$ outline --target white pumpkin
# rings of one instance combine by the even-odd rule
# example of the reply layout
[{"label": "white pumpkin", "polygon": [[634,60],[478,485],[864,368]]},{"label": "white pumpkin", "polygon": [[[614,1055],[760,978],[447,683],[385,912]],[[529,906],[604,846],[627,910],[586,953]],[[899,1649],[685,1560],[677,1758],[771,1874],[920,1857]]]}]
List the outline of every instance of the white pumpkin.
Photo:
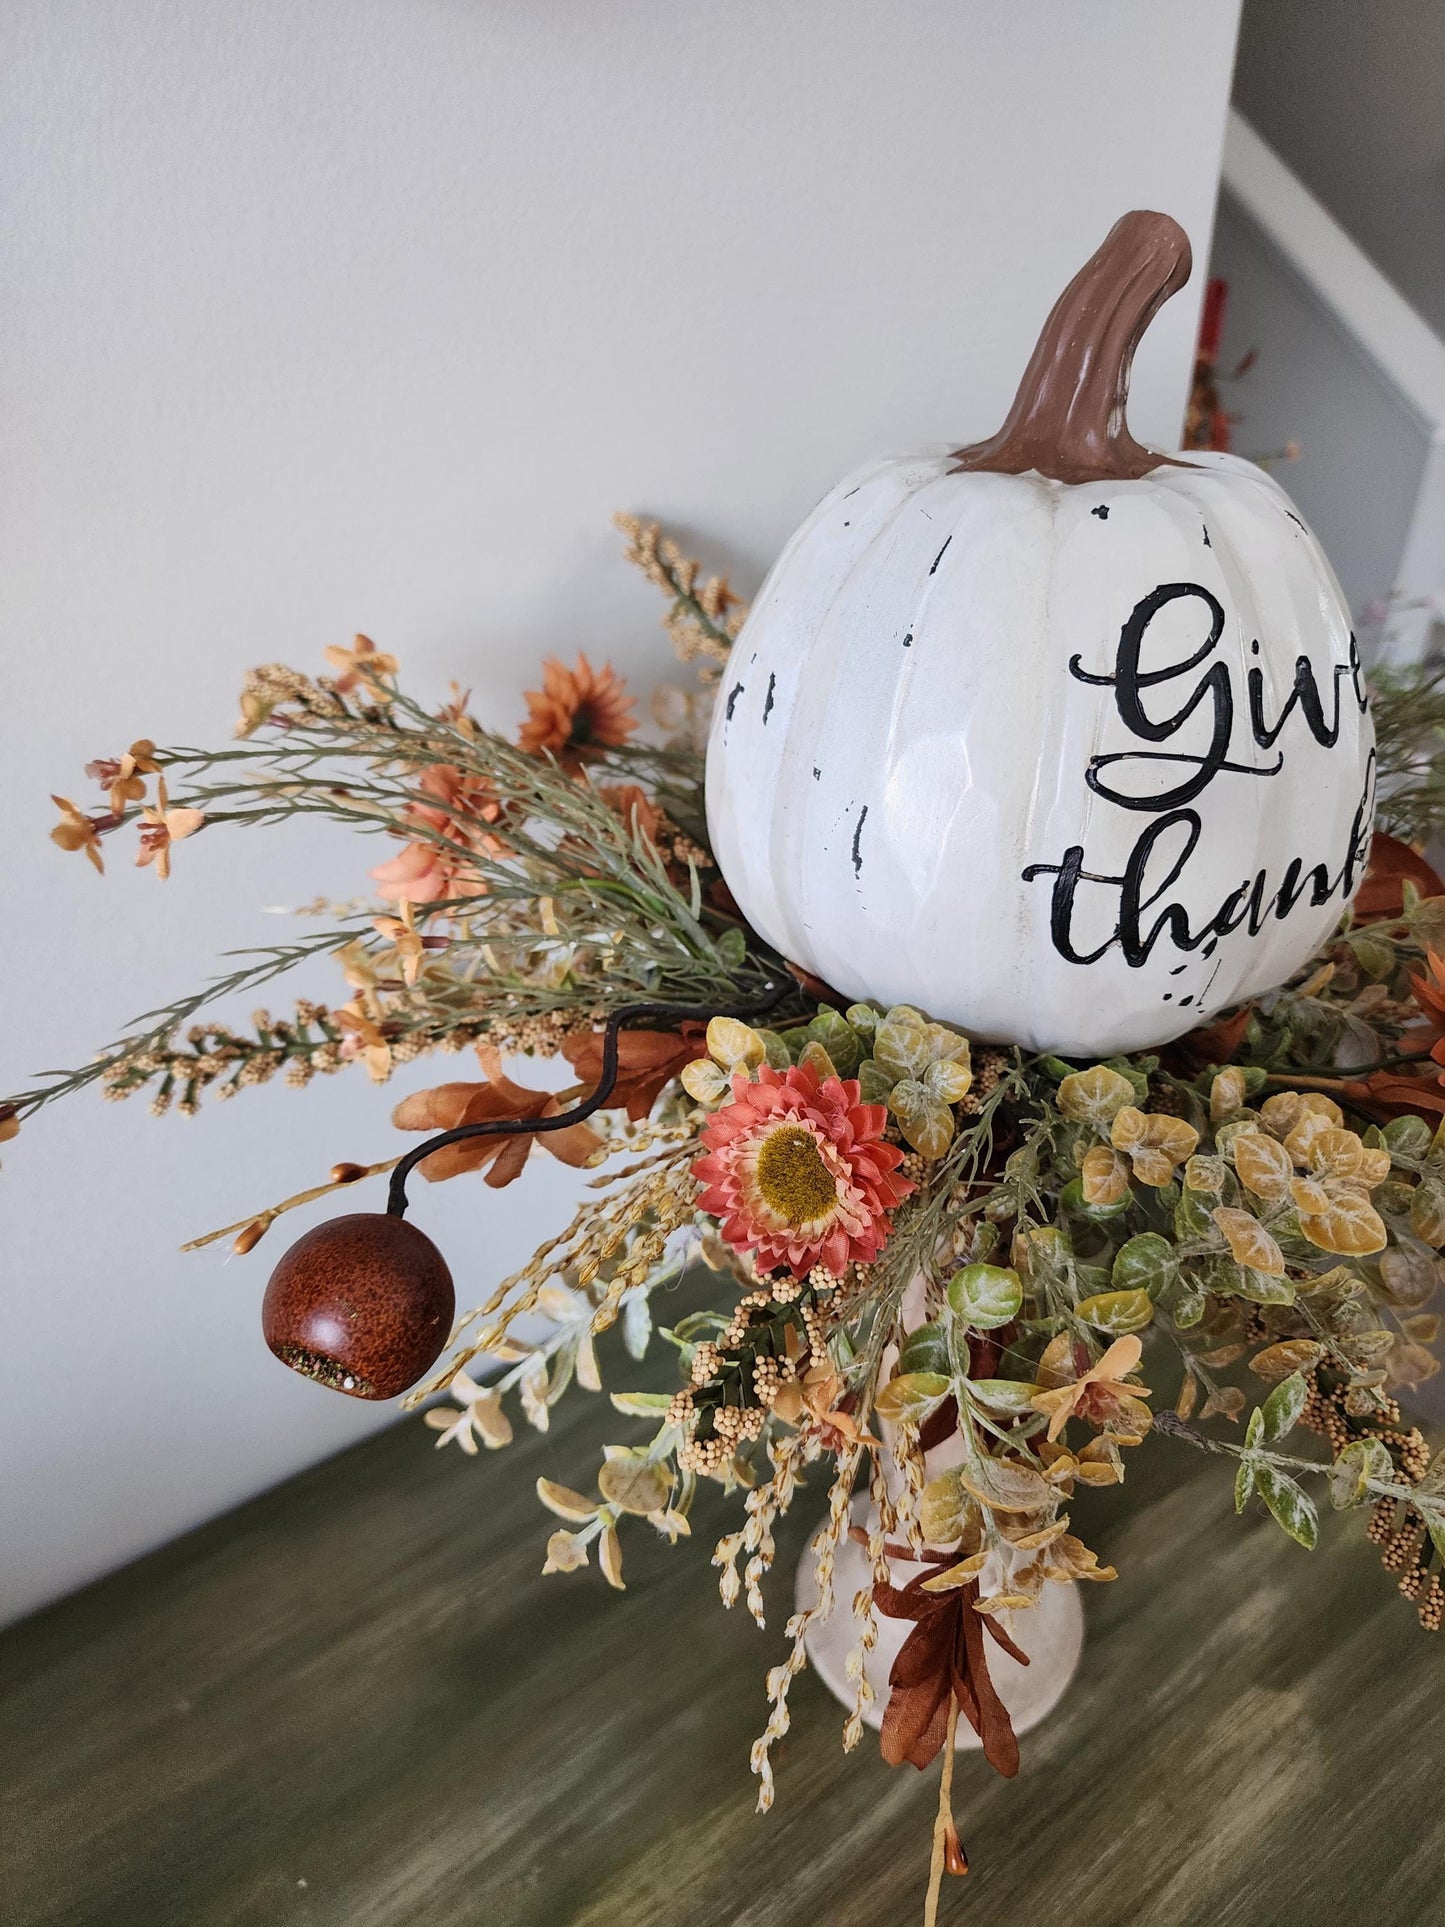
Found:
[{"label": "white pumpkin", "polygon": [[1123,423],[1129,364],[1143,327],[1189,272],[1188,239],[1167,216],[1127,215],[1055,306],[1004,430],[988,444],[871,463],[825,497],[776,562],[737,641],[721,688],[707,756],[707,811],[713,850],[744,915],[768,943],[851,998],[915,1005],[978,1036],[1084,1058],[1159,1044],[1289,977],[1329,935],[1356,890],[1367,856],[1373,803],[1374,745],[1348,613],[1319,545],[1276,482],[1249,461],[1211,452],[1169,459],[1135,444]]}]

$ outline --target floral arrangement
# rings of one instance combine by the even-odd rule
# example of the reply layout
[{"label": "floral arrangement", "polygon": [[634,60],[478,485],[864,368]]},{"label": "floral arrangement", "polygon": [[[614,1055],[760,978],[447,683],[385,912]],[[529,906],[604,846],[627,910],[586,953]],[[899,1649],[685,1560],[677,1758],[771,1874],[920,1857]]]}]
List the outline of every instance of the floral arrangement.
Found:
[{"label": "floral arrangement", "polygon": [[[699,1480],[716,1480],[738,1503],[738,1520],[713,1551],[723,1600],[763,1620],[777,1523],[814,1467],[827,1468],[827,1512],[812,1541],[817,1603],[793,1616],[751,1761],[764,1811],[810,1628],[833,1609],[836,1558],[850,1531],[864,1542],[874,1581],[855,1600],[860,1658],[878,1641],[878,1614],[910,1622],[880,1730],[889,1763],[944,1761],[929,1883],[930,1920],[945,1871],[967,1871],[948,1795],[956,1721],[970,1721],[999,1772],[1016,1772],[1019,1750],[988,1664],[1049,1586],[1114,1580],[1087,1544],[1089,1492],[1124,1480],[1128,1454],[1157,1436],[1229,1457],[1238,1511],[1260,1504],[1302,1549],[1316,1543],[1320,1504],[1356,1513],[1427,1630],[1445,1618],[1445,1470],[1397,1401],[1438,1369],[1433,1298],[1445,1267],[1445,888],[1416,849],[1445,821],[1445,672],[1376,680],[1382,802],[1370,875],[1333,941],[1295,980],[1160,1051],[1083,1064],[977,1043],[914,1008],[851,1004],[768,948],[743,921],[710,854],[701,801],[706,714],[746,609],[651,526],[621,516],[630,557],[666,596],[665,628],[695,684],[658,693],[649,741],[611,668],[548,662],[515,741],[477,724],[460,690],[432,709],[401,687],[396,659],[360,636],[317,677],[271,663],[246,676],[235,740],[219,750],[135,744],[87,766],[98,800],[59,798],[55,843],[95,865],[131,830],[138,864],[167,877],[177,843],[315,813],[382,840],[389,853],[369,871],[379,904],[325,912],[322,930],[254,954],[76,1069],[0,1106],[0,1136],[82,1086],[184,1113],[278,1076],[291,1085],[350,1068],[379,1082],[422,1054],[472,1054],[476,1073],[404,1097],[393,1114],[399,1131],[448,1135],[418,1159],[424,1177],[506,1186],[539,1149],[596,1175],[574,1220],[454,1324],[444,1355],[409,1394],[444,1446],[504,1448],[517,1413],[539,1428],[570,1385],[602,1391],[593,1337],[619,1320],[632,1358],[647,1352],[659,1295],[696,1258],[711,1271],[712,1303],[660,1332],[679,1358],[673,1395],[608,1388],[626,1435],[576,1491],[540,1479],[548,1574],[596,1565],[621,1588],[625,1535],[647,1529],[685,1540]],[[322,955],[340,970],[347,995],[234,1026],[202,1013]],[[251,1251],[289,1209],[394,1171],[400,1156],[334,1166],[329,1179],[194,1242]],[[365,1395],[380,1387],[364,1330],[347,1359],[276,1347],[300,1371]],[[506,1067],[516,1057],[563,1057],[575,1082],[560,1094],[531,1089]],[[860,1663],[844,1746],[859,1741],[874,1691]],[[516,1321],[538,1311],[551,1322],[546,1336],[522,1339]],[[634,1005],[671,1014],[623,1027]]]}]

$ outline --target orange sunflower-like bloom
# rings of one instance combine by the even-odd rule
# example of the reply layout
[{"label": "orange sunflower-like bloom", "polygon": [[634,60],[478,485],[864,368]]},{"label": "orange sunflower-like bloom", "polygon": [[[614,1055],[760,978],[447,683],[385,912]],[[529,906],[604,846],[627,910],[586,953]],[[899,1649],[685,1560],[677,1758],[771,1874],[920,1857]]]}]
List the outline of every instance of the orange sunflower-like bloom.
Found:
[{"label": "orange sunflower-like bloom", "polygon": [[692,1167],[702,1187],[699,1206],[719,1220],[722,1237],[736,1249],[755,1252],[757,1266],[767,1271],[787,1266],[801,1279],[819,1262],[839,1276],[850,1262],[868,1263],[880,1253],[891,1230],[891,1212],[915,1187],[895,1174],[904,1153],[881,1139],[888,1118],[885,1106],[861,1104],[858,1082],[831,1076],[822,1080],[811,1066],[795,1066],[782,1073],[764,1065],[754,1083],[742,1072],[732,1078],[733,1099],[709,1118],[701,1133],[708,1150]]},{"label": "orange sunflower-like bloom", "polygon": [[531,753],[550,751],[564,767],[576,769],[591,749],[623,746],[635,731],[634,705],[623,682],[608,664],[594,671],[584,652],[579,654],[575,668],[569,668],[554,658],[543,661],[543,690],[524,692],[530,714],[519,730],[518,745]]}]

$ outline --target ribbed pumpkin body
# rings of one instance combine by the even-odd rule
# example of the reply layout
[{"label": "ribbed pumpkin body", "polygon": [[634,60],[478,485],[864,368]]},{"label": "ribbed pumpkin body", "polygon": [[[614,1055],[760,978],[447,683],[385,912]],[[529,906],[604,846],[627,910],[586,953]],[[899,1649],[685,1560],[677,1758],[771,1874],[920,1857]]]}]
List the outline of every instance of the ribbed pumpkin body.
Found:
[{"label": "ribbed pumpkin body", "polygon": [[1281,489],[1255,465],[1224,454],[1191,454],[1137,479],[1071,483],[1029,474],[965,472],[945,453],[873,464],[829,495],[792,539],[758,596],[722,685],[706,763],[709,832],[726,881],[751,924],[779,951],[853,998],[912,1003],[979,1036],[1082,1057],[1158,1044],[1286,978],[1328,937],[1359,881],[1368,846],[1375,758],[1349,617],[1320,547]]}]

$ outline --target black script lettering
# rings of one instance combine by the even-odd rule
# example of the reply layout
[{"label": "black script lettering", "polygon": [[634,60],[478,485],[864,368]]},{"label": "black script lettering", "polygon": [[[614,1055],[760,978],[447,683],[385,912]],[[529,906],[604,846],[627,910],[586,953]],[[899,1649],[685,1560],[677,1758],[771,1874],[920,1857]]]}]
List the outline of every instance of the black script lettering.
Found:
[{"label": "black script lettering", "polygon": [[[1292,857],[1272,894],[1266,870],[1242,881],[1197,930],[1191,926],[1184,904],[1170,900],[1146,928],[1146,916],[1176,886],[1198,844],[1202,826],[1197,812],[1183,808],[1160,817],[1140,834],[1121,875],[1088,872],[1083,845],[1072,845],[1060,862],[1030,864],[1022,874],[1025,882],[1052,875],[1051,936],[1055,949],[1068,961],[1085,965],[1097,961],[1117,945],[1129,967],[1141,968],[1166,934],[1177,951],[1192,952],[1230,933],[1247,921],[1251,934],[1257,936],[1268,921],[1285,919],[1307,893],[1312,906],[1319,907],[1336,897],[1349,898],[1368,860],[1372,826],[1375,754],[1370,752],[1365,783],[1354,813],[1344,856],[1336,871],[1324,860],[1308,866],[1301,857]],[[1085,883],[1118,893],[1111,933],[1094,948],[1081,949],[1074,929],[1080,889]],[[1180,829],[1184,839],[1172,860],[1166,855],[1159,860],[1166,866],[1152,887],[1149,880],[1161,839]]]},{"label": "black script lettering", "polygon": [[1310,659],[1305,654],[1297,657],[1292,691],[1272,726],[1264,716],[1265,677],[1259,666],[1251,666],[1247,677],[1251,726],[1255,742],[1262,748],[1272,748],[1297,705],[1311,734],[1323,747],[1333,747],[1338,740],[1341,714],[1341,681],[1349,676],[1360,714],[1369,706],[1361,681],[1361,664],[1356,637],[1351,633],[1348,663],[1335,666],[1332,679],[1333,717],[1326,723],[1323,702]]},{"label": "black script lettering", "polygon": [[[1051,934],[1056,949],[1070,962],[1093,963],[1118,944],[1131,967],[1141,967],[1166,928],[1177,949],[1193,950],[1204,938],[1191,932],[1183,905],[1169,904],[1146,935],[1141,926],[1142,916],[1176,883],[1199,840],[1202,825],[1195,811],[1184,809],[1170,813],[1147,826],[1136,841],[1122,876],[1086,872],[1083,845],[1072,846],[1059,865],[1043,863],[1028,866],[1022,874],[1025,882],[1050,873],[1056,875],[1051,904]],[[1084,881],[1110,887],[1119,892],[1119,906],[1112,934],[1094,950],[1082,952],[1075,946],[1073,926],[1079,884]],[[1144,894],[1149,868],[1157,843],[1177,827],[1185,829],[1184,841],[1168,870],[1148,894]]]},{"label": "black script lettering", "polygon": [[[1156,721],[1144,708],[1143,691],[1183,678],[1213,655],[1224,630],[1225,612],[1217,597],[1198,583],[1162,584],[1138,602],[1121,629],[1113,673],[1100,675],[1086,670],[1078,654],[1070,661],[1070,673],[1082,683],[1114,687],[1117,712],[1130,732],[1145,742],[1164,743],[1176,734],[1203,703],[1212,706],[1211,741],[1204,756],[1170,751],[1121,751],[1093,757],[1085,779],[1095,793],[1123,808],[1153,812],[1178,808],[1196,799],[1222,771],[1261,776],[1278,774],[1283,758],[1264,768],[1230,762],[1228,753],[1234,726],[1234,693],[1229,665],[1222,659],[1215,659],[1177,711]],[[1184,660],[1153,671],[1141,669],[1141,656],[1151,623],[1172,602],[1190,598],[1201,601],[1210,614],[1210,629],[1206,640]],[[1114,765],[1140,762],[1168,763],[1192,768],[1193,773],[1173,788],[1153,794],[1136,795],[1113,787],[1102,774]],[[1311,681],[1316,709],[1320,706]]]}]

